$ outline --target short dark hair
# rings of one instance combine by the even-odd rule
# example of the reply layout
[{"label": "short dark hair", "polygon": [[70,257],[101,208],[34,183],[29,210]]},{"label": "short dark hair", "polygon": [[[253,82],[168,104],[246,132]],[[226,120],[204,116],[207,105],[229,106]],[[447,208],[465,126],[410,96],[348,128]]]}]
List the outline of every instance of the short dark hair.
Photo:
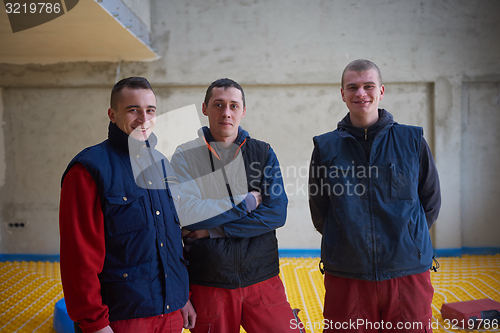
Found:
[{"label": "short dark hair", "polygon": [[213,88],[224,88],[224,90],[229,87],[233,87],[241,91],[243,104],[243,107],[247,106],[246,105],[244,92],[242,88],[238,83],[231,79],[227,78],[222,78],[212,82],[212,83],[208,88],[205,96],[204,103],[207,107],[209,102],[209,101],[212,96],[212,92]]},{"label": "short dark hair", "polygon": [[142,77],[129,77],[121,80],[115,84],[112,90],[111,94],[110,103],[110,107],[115,110],[116,110],[121,91],[125,88],[136,89],[146,89],[150,90],[154,92],[150,84],[146,78]]},{"label": "short dark hair", "polygon": [[344,88],[344,76],[345,72],[350,71],[363,72],[371,69],[375,69],[378,75],[379,83],[381,86],[382,84],[382,78],[380,70],[376,64],[371,61],[363,59],[357,59],[348,64],[342,73],[341,82],[341,87]]}]

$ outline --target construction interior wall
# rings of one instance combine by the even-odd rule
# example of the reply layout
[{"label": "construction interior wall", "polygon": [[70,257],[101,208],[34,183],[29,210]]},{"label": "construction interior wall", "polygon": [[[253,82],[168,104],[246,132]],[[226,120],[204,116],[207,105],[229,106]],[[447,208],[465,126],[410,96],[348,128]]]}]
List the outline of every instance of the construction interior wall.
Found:
[{"label": "construction interior wall", "polygon": [[277,232],[280,248],[320,248],[320,236],[311,224],[307,199],[307,171],[312,149],[312,137],[333,130],[347,111],[340,94],[340,78],[343,68],[353,59],[364,58],[374,61],[381,68],[386,94],[381,105],[394,115],[397,122],[421,126],[433,152],[440,175],[442,191],[442,211],[432,233],[434,247],[438,249],[456,249],[464,247],[500,247],[499,199],[500,177],[499,131],[500,121],[500,22],[498,18],[500,2],[494,0],[450,1],[423,0],[419,1],[330,1],[168,0],[150,0],[147,11],[132,0],[125,3],[138,12],[151,30],[152,45],[161,59],[151,62],[62,63],[47,65],[15,65],[0,63],[0,253],[24,253],[55,254],[59,252],[58,218],[60,179],[69,161],[83,148],[100,142],[107,137],[109,93],[116,80],[128,76],[146,76],[157,93],[159,114],[195,104],[201,125],[208,124],[200,109],[205,90],[212,81],[222,77],[229,77],[239,82],[246,91],[247,113],[241,124],[253,137],[269,142],[279,158],[289,199],[287,224]]}]

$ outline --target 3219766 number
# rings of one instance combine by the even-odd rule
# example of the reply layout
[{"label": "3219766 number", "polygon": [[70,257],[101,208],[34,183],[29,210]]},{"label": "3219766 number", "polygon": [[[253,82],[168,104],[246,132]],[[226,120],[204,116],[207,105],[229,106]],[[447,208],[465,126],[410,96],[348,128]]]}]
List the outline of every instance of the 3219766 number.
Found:
[{"label": "3219766 number", "polygon": [[35,13],[42,14],[42,13],[47,14],[56,13],[56,14],[60,13],[61,9],[61,4],[59,3],[51,4],[53,3],[33,2],[28,4],[26,3],[22,4],[18,3],[6,3],[5,5],[7,14],[37,14]]}]

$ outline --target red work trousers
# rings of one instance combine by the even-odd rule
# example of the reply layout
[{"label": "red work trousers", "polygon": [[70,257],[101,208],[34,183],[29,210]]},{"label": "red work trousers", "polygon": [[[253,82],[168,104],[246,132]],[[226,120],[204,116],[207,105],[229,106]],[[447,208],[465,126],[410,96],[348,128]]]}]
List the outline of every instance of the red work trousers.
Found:
[{"label": "red work trousers", "polygon": [[184,323],[182,315],[178,309],[177,311],[167,314],[151,317],[114,321],[110,322],[111,327],[115,333],[182,333]]},{"label": "red work trousers", "polygon": [[396,331],[405,332],[432,332],[432,313],[431,304],[434,291],[430,279],[430,270],[423,273],[381,281],[368,281],[337,277],[326,273],[325,280],[324,327],[324,332],[392,332]]},{"label": "red work trousers", "polygon": [[191,285],[191,301],[197,313],[196,325],[190,332],[195,333],[240,333],[240,325],[249,333],[261,333],[266,332],[281,333],[288,332],[297,333],[295,321],[292,310],[287,300],[283,284],[278,275],[265,281],[243,288],[229,289]]}]

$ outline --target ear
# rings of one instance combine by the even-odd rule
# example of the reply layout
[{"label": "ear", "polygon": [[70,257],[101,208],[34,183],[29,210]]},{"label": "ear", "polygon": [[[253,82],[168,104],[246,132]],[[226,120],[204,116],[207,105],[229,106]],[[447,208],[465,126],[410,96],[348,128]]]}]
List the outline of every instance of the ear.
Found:
[{"label": "ear", "polygon": [[206,107],[205,103],[202,103],[202,112],[206,117],[207,115]]},{"label": "ear", "polygon": [[112,123],[116,123],[115,110],[111,108],[109,108],[108,111],[108,116],[110,120]]},{"label": "ear", "polygon": [[340,89],[343,102],[347,102],[345,100],[344,91],[342,87],[341,89]]},{"label": "ear", "polygon": [[242,117],[240,118],[244,118],[244,117],[246,114],[246,105],[243,110]]},{"label": "ear", "polygon": [[385,86],[383,85],[381,85],[380,90],[380,96],[379,100],[382,100],[384,96],[385,90]]}]

